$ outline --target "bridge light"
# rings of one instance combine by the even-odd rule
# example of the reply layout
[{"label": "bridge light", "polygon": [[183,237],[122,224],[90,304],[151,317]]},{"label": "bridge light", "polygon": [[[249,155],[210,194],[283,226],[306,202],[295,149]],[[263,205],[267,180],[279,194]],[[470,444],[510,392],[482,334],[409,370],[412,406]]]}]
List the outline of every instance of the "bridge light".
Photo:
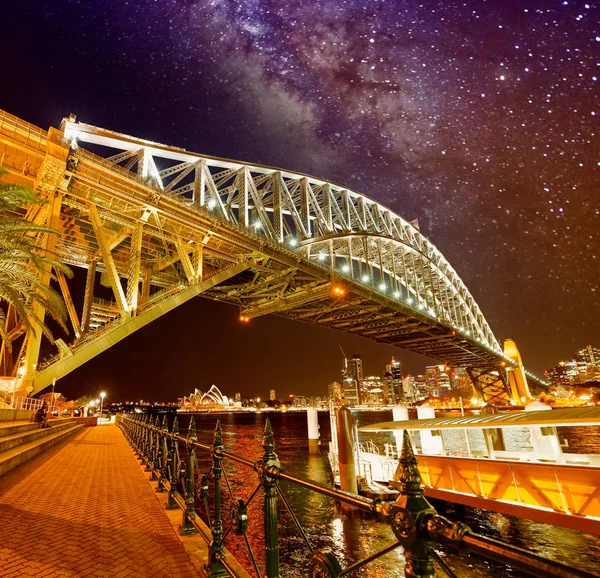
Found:
[{"label": "bridge light", "polygon": [[240,315],[239,320],[244,323],[248,323],[250,320],[249,316],[245,315]]},{"label": "bridge light", "polygon": [[386,287],[387,288],[385,283],[381,283],[379,287],[380,290],[384,292],[386,291]]},{"label": "bridge light", "polygon": [[429,313],[430,315],[435,316],[436,313],[434,309],[432,308],[430,308]]},{"label": "bridge light", "polygon": [[339,297],[343,297],[346,293],[346,292],[345,288],[339,285],[334,285],[332,288],[332,292],[335,296]]},{"label": "bridge light", "polygon": [[369,276],[365,274],[365,275],[362,276],[362,280],[364,283],[368,283],[369,281]]},{"label": "bridge light", "polygon": [[395,291],[397,292],[394,292],[394,297],[396,298],[400,298],[401,295],[399,291]]},{"label": "bridge light", "polygon": [[407,302],[410,305],[412,305],[414,300],[410,297],[408,297]]},{"label": "bridge light", "polygon": [[259,220],[255,221],[253,226],[257,229],[261,229],[262,228],[262,224]]},{"label": "bridge light", "polygon": [[348,265],[346,264],[342,266],[342,272],[347,273],[348,273],[350,269]]},{"label": "bridge light", "polygon": [[210,199],[208,202],[208,209],[211,210],[216,207],[216,202],[214,199]]},{"label": "bridge light", "polygon": [[289,241],[290,246],[294,247],[297,246],[298,242],[295,238],[291,238]]},{"label": "bridge light", "polygon": [[325,259],[326,255],[325,253],[321,252],[319,253],[318,253],[317,257],[319,261],[323,261]]}]

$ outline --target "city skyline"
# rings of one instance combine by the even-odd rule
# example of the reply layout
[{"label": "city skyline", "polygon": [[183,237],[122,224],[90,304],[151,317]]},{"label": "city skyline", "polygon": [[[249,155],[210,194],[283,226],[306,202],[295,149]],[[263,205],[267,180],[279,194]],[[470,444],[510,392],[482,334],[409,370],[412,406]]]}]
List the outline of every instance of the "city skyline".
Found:
[{"label": "city skyline", "polygon": [[[599,7],[582,2],[520,3],[450,3],[432,8],[412,2],[367,5],[357,2],[283,3],[275,9],[268,3],[142,2],[113,6],[108,13],[99,3],[75,4],[64,0],[48,6],[36,0],[12,5],[4,11],[11,25],[0,40],[3,63],[0,107],[46,129],[72,113],[84,122],[200,152],[304,172],[348,186],[390,207],[407,220],[417,220],[422,233],[439,247],[470,290],[500,342],[509,336],[518,344],[526,367],[539,375],[566,351],[600,341],[598,254],[599,234],[597,133],[599,113],[597,95],[600,55]],[[183,394],[195,384],[238,382],[250,392],[269,382],[278,390],[317,391],[336,373],[338,342],[348,352],[361,351],[366,364],[380,367],[393,356],[414,368],[435,362],[354,336],[271,317],[240,325],[235,308],[196,299],[135,334],[58,382],[71,397],[92,388],[137,397],[134,393]],[[68,57],[54,47],[69,44]]]}]

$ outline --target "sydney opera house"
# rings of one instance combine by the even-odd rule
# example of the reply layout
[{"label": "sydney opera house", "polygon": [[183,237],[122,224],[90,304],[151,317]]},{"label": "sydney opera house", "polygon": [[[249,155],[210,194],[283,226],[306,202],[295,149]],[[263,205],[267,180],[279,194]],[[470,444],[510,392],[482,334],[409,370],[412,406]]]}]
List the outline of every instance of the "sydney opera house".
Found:
[{"label": "sydney opera house", "polygon": [[212,385],[208,391],[204,393],[196,388],[194,393],[187,397],[184,397],[183,402],[180,408],[180,411],[186,411],[219,410],[230,409],[234,405],[230,402],[229,398],[221,393],[217,386]]}]

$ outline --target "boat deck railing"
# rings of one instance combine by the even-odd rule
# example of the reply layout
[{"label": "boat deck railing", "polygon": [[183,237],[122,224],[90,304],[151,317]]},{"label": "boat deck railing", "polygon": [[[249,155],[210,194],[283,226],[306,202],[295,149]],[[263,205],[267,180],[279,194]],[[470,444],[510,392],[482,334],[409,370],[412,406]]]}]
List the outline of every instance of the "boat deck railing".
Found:
[{"label": "boat deck railing", "polygon": [[[403,548],[406,561],[405,575],[416,578],[436,576],[436,566],[452,578],[456,576],[437,550],[443,546],[471,552],[521,570],[533,576],[555,576],[563,578],[592,578],[593,574],[572,568],[525,550],[479,535],[462,523],[453,523],[438,514],[425,498],[421,478],[409,436],[404,434],[399,482],[400,495],[395,503],[386,503],[330,488],[315,481],[288,474],[283,469],[275,451],[275,444],[270,422],[266,420],[262,445],[263,455],[257,462],[225,450],[220,422],[216,424],[213,443],[209,445],[198,442],[193,415],[190,421],[187,436],[180,436],[176,417],[170,432],[164,415],[160,424],[158,417],[136,414],[118,416],[118,423],[138,457],[158,483],[157,491],[167,494],[166,508],[183,508],[181,534],[199,533],[198,517],[202,516],[210,528],[209,559],[206,569],[208,577],[232,575],[225,548],[232,550],[230,543],[237,538],[246,546],[256,577],[280,578],[279,548],[280,530],[277,505],[282,504],[292,520],[306,550],[304,575],[323,578],[336,578],[350,575],[397,548]],[[390,525],[396,540],[381,550],[344,568],[330,549],[314,549],[281,486],[281,481],[315,492],[376,516]],[[244,479],[253,474],[257,477],[254,489],[245,500],[234,495],[225,465],[232,462],[247,470]],[[248,538],[249,524],[261,524],[264,537],[264,547],[260,556],[253,549]],[[262,496],[262,520],[253,520],[248,511],[249,505]],[[200,472],[197,452],[207,452],[211,463],[210,470],[205,474]],[[226,503],[229,514],[225,522],[223,514]]]}]

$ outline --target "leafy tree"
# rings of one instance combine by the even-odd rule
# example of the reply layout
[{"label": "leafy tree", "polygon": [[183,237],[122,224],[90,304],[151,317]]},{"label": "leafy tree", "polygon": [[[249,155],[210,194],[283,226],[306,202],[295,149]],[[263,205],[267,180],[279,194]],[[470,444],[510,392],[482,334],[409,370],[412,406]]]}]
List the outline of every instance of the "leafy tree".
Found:
[{"label": "leafy tree", "polygon": [[[58,261],[55,256],[37,246],[36,242],[39,234],[61,234],[57,231],[44,225],[39,225],[18,216],[18,210],[25,205],[40,205],[44,203],[31,188],[21,185],[0,183],[0,304],[12,305],[28,331],[37,325],[50,341],[54,341],[52,333],[46,324],[35,314],[34,307],[37,303],[67,332],[65,322],[67,315],[65,304],[60,294],[42,281],[43,273],[48,272],[53,280],[52,267],[71,277],[72,273],[68,267]],[[0,305],[0,339],[5,342],[10,351],[11,345],[6,329],[6,309]],[[0,178],[7,172],[0,167]]]}]

